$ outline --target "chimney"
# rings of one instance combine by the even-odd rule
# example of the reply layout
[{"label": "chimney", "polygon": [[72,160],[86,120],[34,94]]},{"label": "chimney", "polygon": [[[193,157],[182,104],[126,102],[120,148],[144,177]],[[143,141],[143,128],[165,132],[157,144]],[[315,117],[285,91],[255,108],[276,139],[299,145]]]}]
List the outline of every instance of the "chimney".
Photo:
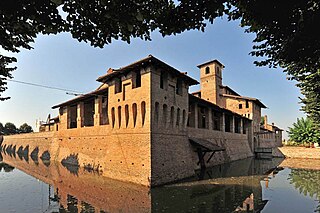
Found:
[{"label": "chimney", "polygon": [[264,128],[267,129],[268,123],[267,115],[265,115],[264,118]]},{"label": "chimney", "polygon": [[111,68],[109,68],[107,72],[107,74],[109,74],[113,72],[113,69]]}]

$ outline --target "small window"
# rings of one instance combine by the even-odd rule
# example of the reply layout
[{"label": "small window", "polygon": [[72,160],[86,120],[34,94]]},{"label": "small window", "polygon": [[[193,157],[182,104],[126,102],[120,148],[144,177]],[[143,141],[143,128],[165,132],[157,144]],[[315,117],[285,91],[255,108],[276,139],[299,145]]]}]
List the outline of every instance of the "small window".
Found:
[{"label": "small window", "polygon": [[118,93],[122,92],[122,82],[120,78],[116,78],[118,79],[115,79],[115,94]]},{"label": "small window", "polygon": [[163,89],[167,89],[168,84],[167,80],[168,82],[168,77],[166,73],[163,71],[161,71],[160,78],[160,88]]},{"label": "small window", "polygon": [[209,74],[210,73],[210,69],[211,68],[207,67],[205,69],[205,74]]},{"label": "small window", "polygon": [[239,104],[239,109],[242,109],[242,104]]},{"label": "small window", "polygon": [[182,95],[182,87],[183,83],[182,85],[182,80],[178,78],[176,84],[176,94],[181,95]]},{"label": "small window", "polygon": [[220,67],[218,66],[216,66],[216,71],[217,75],[220,75]]},{"label": "small window", "polygon": [[132,88],[136,88],[141,87],[141,72],[139,71],[135,71],[137,72],[133,72],[132,84]]},{"label": "small window", "polygon": [[246,108],[249,108],[249,102],[250,101],[246,100]]}]

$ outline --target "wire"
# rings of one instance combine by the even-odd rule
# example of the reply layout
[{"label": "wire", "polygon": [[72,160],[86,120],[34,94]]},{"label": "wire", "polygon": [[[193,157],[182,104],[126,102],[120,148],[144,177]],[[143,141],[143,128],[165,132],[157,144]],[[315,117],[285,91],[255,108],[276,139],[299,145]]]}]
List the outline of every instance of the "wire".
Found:
[{"label": "wire", "polygon": [[7,81],[16,82],[14,83],[19,83],[27,85],[40,87],[44,88],[57,90],[66,92],[79,93],[83,93],[75,90],[73,90],[62,88],[56,87],[44,85],[33,83],[22,81],[17,80],[7,79]]}]

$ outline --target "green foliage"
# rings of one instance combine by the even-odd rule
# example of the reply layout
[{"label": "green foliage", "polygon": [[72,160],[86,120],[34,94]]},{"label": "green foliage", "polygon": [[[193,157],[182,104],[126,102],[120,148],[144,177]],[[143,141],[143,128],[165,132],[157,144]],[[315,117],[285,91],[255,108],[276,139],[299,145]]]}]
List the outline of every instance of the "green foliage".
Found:
[{"label": "green foliage", "polygon": [[[262,0],[181,0],[175,1],[169,0],[155,0],[151,1],[141,0],[132,1],[128,0],[95,0],[91,1],[81,0],[1,0],[0,5],[0,46],[5,50],[18,53],[20,48],[31,49],[30,43],[34,41],[38,33],[51,34],[62,32],[68,32],[79,41],[84,41],[95,47],[102,47],[116,39],[120,39],[129,43],[131,38],[137,37],[146,40],[150,40],[151,31],[158,30],[163,36],[181,33],[186,30],[196,29],[204,31],[207,23],[212,23],[215,18],[227,14],[230,20],[240,19],[242,26],[246,28],[246,32],[256,34],[252,55],[263,59],[254,63],[259,66],[282,67],[287,74],[289,79],[298,81],[298,86],[304,96],[300,101],[304,104],[303,109],[316,124],[320,126],[320,62],[320,37],[317,30],[320,23],[320,8],[318,0],[271,0],[267,2]],[[17,68],[10,65],[17,59],[0,54],[0,94],[6,90],[6,79],[11,78],[11,72]],[[59,12],[58,7],[64,12],[64,19]],[[0,100],[5,100],[6,98],[0,96]]]},{"label": "green foliage", "polygon": [[21,125],[19,129],[19,133],[28,133],[33,132],[33,130],[31,126],[30,126],[26,123],[25,123]]},{"label": "green foliage", "polygon": [[13,123],[7,122],[4,127],[4,135],[6,135],[17,134],[18,132],[17,128],[16,127]]},{"label": "green foliage", "polygon": [[33,128],[26,123],[25,123],[20,126],[20,128],[18,128],[12,123],[8,122],[3,126],[2,122],[1,124],[0,122],[0,135],[9,135],[13,134],[28,133],[33,132]]},{"label": "green foliage", "polygon": [[250,33],[255,33],[256,37],[253,41],[257,44],[253,46],[252,56],[262,57],[262,61],[256,61],[255,64],[259,66],[282,67],[287,74],[289,79],[298,81],[298,86],[304,96],[301,101],[304,105],[302,108],[316,124],[320,126],[320,80],[320,38],[318,35],[317,27],[320,23],[320,8],[318,0],[290,0],[285,1],[271,0],[267,3],[262,0],[230,0],[233,9],[229,11],[229,15],[230,19],[241,19],[241,26],[246,27],[246,31]]},{"label": "green foliage", "polygon": [[[75,40],[89,42],[92,46],[101,48],[106,44],[111,43],[112,39],[120,39],[129,43],[132,37],[138,37],[145,40],[150,40],[150,32],[158,29],[163,36],[179,33],[191,29],[204,30],[207,19],[212,23],[215,18],[223,15],[225,0],[213,0],[209,1],[197,0],[192,0],[180,1],[176,4],[170,0],[155,0],[151,1],[141,0],[111,0],[113,1],[101,0],[88,1],[82,0],[2,0],[0,3],[0,46],[5,50],[12,52],[19,52],[19,48],[31,49],[30,43],[34,41],[38,33],[47,34],[55,34],[61,32],[70,32]],[[6,90],[6,79],[11,78],[11,72],[17,68],[8,66],[17,59],[11,57],[7,57],[0,54],[0,94]],[[63,18],[59,12],[58,7],[64,12],[65,18]],[[0,100],[8,99],[0,96]]]},{"label": "green foliage", "polygon": [[0,135],[3,135],[4,133],[4,127],[2,123],[0,121]]},{"label": "green foliage", "polygon": [[320,186],[319,182],[320,172],[319,170],[315,170],[295,169],[291,169],[291,173],[289,175],[290,184],[292,184],[299,192],[299,193],[304,195],[305,196],[309,195],[310,197],[315,198],[319,203],[315,210],[314,212],[320,212],[320,202],[319,202],[320,198]]},{"label": "green foliage", "polygon": [[320,131],[309,118],[304,119],[304,118],[299,119],[298,117],[296,124],[295,122],[293,125],[293,127],[289,127],[289,131],[288,132],[290,139],[291,140],[298,143],[315,143],[320,141]]},{"label": "green foliage", "polygon": [[260,122],[260,126],[263,126],[265,121],[265,117],[263,116],[261,116]]}]

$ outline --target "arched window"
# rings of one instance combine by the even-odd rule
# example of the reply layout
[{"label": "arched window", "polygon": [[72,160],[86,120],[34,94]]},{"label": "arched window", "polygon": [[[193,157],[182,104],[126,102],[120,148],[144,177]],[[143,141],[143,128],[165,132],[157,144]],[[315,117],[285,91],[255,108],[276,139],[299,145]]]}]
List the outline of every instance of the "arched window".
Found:
[{"label": "arched window", "polygon": [[137,112],[137,105],[135,102],[132,106],[133,117],[133,121],[134,127],[136,126]]},{"label": "arched window", "polygon": [[121,126],[121,106],[119,106],[118,109],[118,119],[119,129]]},{"label": "arched window", "polygon": [[129,106],[127,105],[125,105],[125,113],[126,127],[128,127],[129,121]]},{"label": "arched window", "polygon": [[142,122],[142,126],[144,126],[146,111],[146,105],[145,101],[142,101],[141,104],[141,110]]},{"label": "arched window", "polygon": [[167,113],[168,109],[166,108],[168,108],[166,104],[164,104],[163,107],[163,122],[164,126],[166,126],[167,120]]},{"label": "arched window", "polygon": [[182,124],[183,128],[185,128],[186,120],[186,110],[183,110],[183,115],[181,116],[183,116],[182,120]]},{"label": "arched window", "polygon": [[205,69],[205,74],[209,74],[210,73],[210,69],[211,68],[207,67]]},{"label": "arched window", "polygon": [[176,126],[178,126],[180,125],[180,108],[178,108],[177,111]]},{"label": "arched window", "polygon": [[174,121],[174,108],[172,105],[170,112],[170,126],[173,127]]},{"label": "arched window", "polygon": [[114,128],[115,122],[115,109],[113,106],[111,110],[112,122],[112,128]]},{"label": "arched window", "polygon": [[159,103],[157,102],[155,102],[155,107],[154,122],[157,126],[158,125],[159,113]]}]

